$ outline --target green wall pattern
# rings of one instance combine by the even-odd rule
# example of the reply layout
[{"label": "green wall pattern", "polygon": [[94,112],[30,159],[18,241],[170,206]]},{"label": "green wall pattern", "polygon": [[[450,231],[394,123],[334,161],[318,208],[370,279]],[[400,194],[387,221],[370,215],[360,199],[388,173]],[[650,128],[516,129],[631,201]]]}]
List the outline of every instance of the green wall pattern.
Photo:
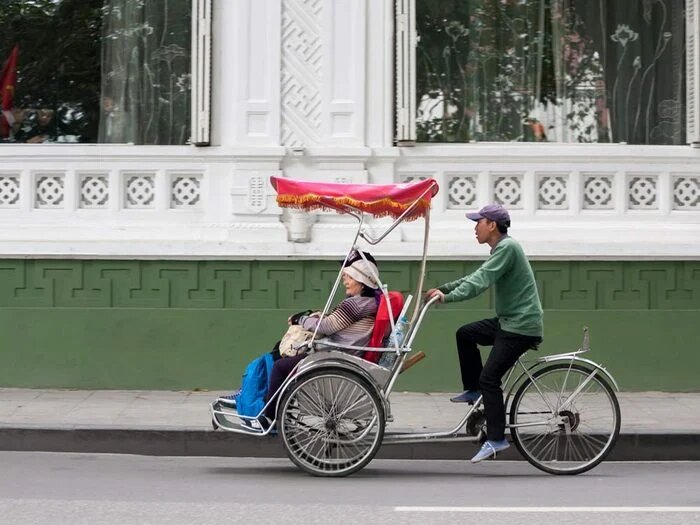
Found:
[{"label": "green wall pattern", "polygon": [[[226,389],[236,385],[243,368],[252,357],[270,348],[283,332],[288,314],[324,304],[338,268],[333,261],[178,261],[60,260],[0,260],[0,325],[5,341],[0,347],[0,386],[99,388]],[[582,324],[591,326],[592,346],[591,358],[606,364],[625,390],[700,391],[700,350],[700,261],[540,261],[532,263],[545,310],[545,340],[541,353],[555,353],[578,348]],[[429,314],[415,346],[426,351],[428,359],[400,378],[398,389],[448,391],[459,389],[453,333],[460,324],[493,315],[491,293],[471,301],[441,306]],[[417,262],[380,261],[382,277],[392,288],[408,292],[415,285]],[[430,263],[425,288],[456,278],[477,268],[478,262],[441,261]]]}]

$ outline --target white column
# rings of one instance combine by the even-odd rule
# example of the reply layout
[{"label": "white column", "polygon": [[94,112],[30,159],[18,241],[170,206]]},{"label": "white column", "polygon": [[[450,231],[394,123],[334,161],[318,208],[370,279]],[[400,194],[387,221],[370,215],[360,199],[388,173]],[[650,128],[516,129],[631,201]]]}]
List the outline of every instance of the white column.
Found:
[{"label": "white column", "polygon": [[323,63],[325,74],[323,83],[324,113],[322,131],[322,142],[328,144],[364,146],[365,61],[366,25],[366,0],[324,0],[323,46],[324,58]]},{"label": "white column", "polygon": [[365,139],[366,145],[375,148],[389,147],[393,145],[394,131],[394,76],[395,72],[394,57],[394,33],[393,0],[373,0],[367,4],[367,35],[366,70]]},{"label": "white column", "polygon": [[220,144],[225,146],[278,145],[280,132],[280,21],[281,5],[280,0],[238,0],[217,2],[215,12],[214,65],[215,74],[214,79],[215,98],[214,103],[215,127],[220,137]]}]

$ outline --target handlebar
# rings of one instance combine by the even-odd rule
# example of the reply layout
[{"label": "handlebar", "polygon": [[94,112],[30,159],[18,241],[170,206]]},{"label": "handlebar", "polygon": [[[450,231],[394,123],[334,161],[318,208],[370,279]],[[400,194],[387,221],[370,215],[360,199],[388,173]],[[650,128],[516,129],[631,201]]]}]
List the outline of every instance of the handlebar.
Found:
[{"label": "handlebar", "polygon": [[432,305],[435,302],[439,300],[439,296],[432,296],[430,300],[425,303],[424,308],[428,308],[427,307]]}]

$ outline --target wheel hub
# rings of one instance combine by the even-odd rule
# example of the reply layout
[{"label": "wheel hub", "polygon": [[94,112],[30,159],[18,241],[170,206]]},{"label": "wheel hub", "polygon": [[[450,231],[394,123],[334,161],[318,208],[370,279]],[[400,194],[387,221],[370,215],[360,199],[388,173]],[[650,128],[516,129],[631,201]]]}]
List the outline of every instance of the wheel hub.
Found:
[{"label": "wheel hub", "polygon": [[560,430],[564,430],[568,427],[570,431],[575,431],[578,427],[580,423],[580,415],[569,410],[564,410],[559,412],[559,416],[561,419],[559,426]]}]

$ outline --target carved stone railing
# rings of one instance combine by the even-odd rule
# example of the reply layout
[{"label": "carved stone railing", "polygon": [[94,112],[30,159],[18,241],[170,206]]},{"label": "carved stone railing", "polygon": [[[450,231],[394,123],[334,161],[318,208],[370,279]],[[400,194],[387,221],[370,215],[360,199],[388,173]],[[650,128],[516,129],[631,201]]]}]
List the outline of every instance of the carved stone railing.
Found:
[{"label": "carved stone railing", "polygon": [[[334,257],[343,251],[352,237],[353,221],[330,213],[318,213],[309,218],[277,208],[268,178],[272,175],[339,182],[402,182],[433,176],[442,187],[434,202],[430,254],[440,258],[478,257],[486,252],[472,240],[463,211],[499,201],[512,211],[513,232],[535,258],[700,258],[700,151],[687,147],[526,146],[507,145],[423,146],[412,148],[311,148],[298,157],[281,147],[238,149],[173,147],[3,146],[0,168],[0,252],[2,256],[151,257],[203,258],[214,257]],[[419,254],[422,224],[409,223],[394,231],[380,251],[386,256],[413,257]]]}]

